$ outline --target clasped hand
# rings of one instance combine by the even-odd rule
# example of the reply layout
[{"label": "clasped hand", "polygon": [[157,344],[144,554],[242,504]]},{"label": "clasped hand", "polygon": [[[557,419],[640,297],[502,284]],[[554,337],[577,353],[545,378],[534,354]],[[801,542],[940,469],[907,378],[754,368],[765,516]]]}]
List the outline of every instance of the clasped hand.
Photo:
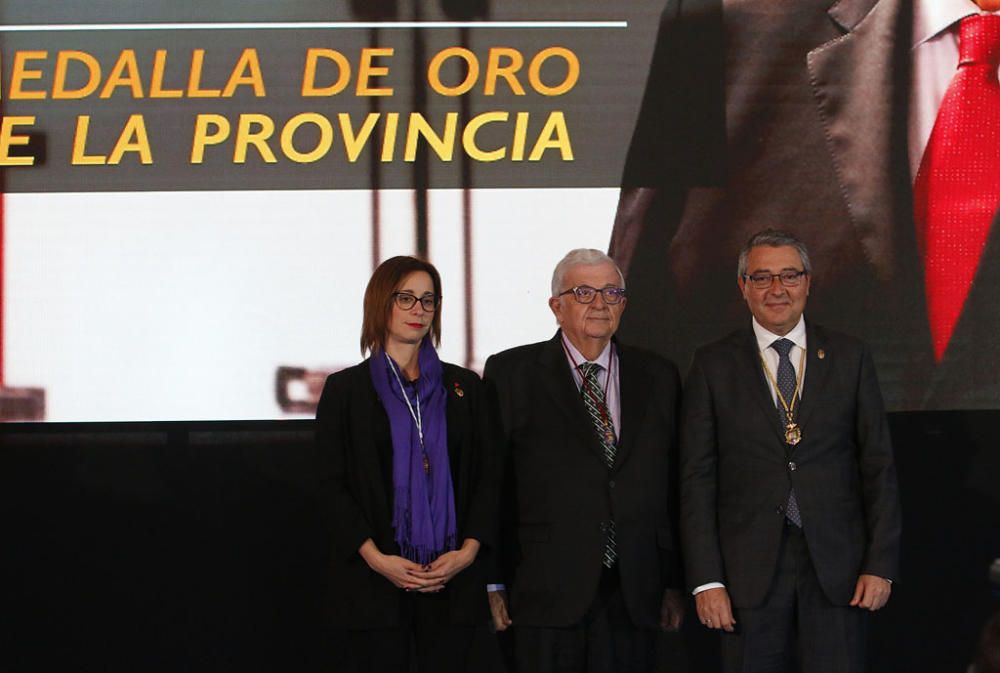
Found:
[{"label": "clasped hand", "polygon": [[473,563],[479,550],[479,542],[468,538],[459,550],[443,553],[430,564],[422,565],[396,555],[385,555],[377,551],[363,550],[362,556],[372,569],[383,576],[397,587],[409,591],[415,591],[423,593],[433,593],[442,590],[453,577]]}]

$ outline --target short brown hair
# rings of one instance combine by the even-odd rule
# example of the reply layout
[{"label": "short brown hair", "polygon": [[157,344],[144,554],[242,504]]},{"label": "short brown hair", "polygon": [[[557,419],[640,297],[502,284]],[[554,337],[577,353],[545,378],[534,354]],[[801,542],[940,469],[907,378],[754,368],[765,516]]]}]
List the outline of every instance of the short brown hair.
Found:
[{"label": "short brown hair", "polygon": [[360,343],[362,354],[384,349],[388,326],[394,300],[393,295],[403,281],[409,274],[420,271],[428,273],[432,281],[435,295],[439,302],[432,318],[429,335],[435,346],[440,346],[441,320],[441,283],[440,276],[436,268],[428,262],[411,256],[396,256],[386,260],[377,267],[369,281],[365,291],[363,303],[363,320]]}]

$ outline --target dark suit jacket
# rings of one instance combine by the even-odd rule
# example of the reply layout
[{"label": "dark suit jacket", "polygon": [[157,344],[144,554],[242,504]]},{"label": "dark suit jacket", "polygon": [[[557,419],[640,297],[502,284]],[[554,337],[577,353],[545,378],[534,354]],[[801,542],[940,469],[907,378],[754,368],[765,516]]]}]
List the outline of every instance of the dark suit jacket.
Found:
[{"label": "dark suit jacket", "polygon": [[642,628],[655,628],[659,622],[659,610],[665,587],[678,581],[673,527],[671,521],[671,458],[674,453],[680,380],[673,364],[652,354],[616,343],[620,365],[621,425],[615,465],[609,471],[557,334],[552,340],[512,349],[488,358],[484,378],[497,394],[506,453],[505,481],[501,501],[503,571],[497,579],[511,586],[511,615],[516,625],[558,627],[580,622],[595,596],[602,570],[606,522],[614,517],[622,590],[632,620]]},{"label": "dark suit jacket", "polygon": [[852,597],[859,573],[867,573],[890,579],[897,578],[901,518],[891,442],[874,368],[867,348],[857,339],[807,323],[807,362],[798,420],[803,440],[791,450],[785,443],[783,430],[761,363],[753,330],[748,327],[697,351],[685,388],[681,446],[681,530],[688,584],[692,588],[715,580],[725,583],[736,608],[755,607],[764,600],[775,572],[784,523],[784,512],[790,486],[794,486],[809,552],[825,594],[836,605],[846,605]]},{"label": "dark suit jacket", "polygon": [[890,408],[994,408],[1000,395],[1000,342],[993,337],[1000,324],[1000,227],[994,226],[979,273],[942,364],[934,365],[927,320],[922,263],[916,243],[907,134],[913,4],[907,0],[805,0],[790,2],[709,0],[669,0],[663,17],[642,106],[629,153],[610,253],[627,269],[630,303],[644,308],[624,315],[621,336],[682,362],[722,329],[738,327],[746,316],[734,281],[737,252],[753,232],[769,227],[792,230],[811,248],[814,265],[812,316],[825,324],[848,325],[872,347]]},{"label": "dark suit jacket", "polygon": [[[353,628],[379,628],[397,625],[403,592],[369,568],[357,551],[365,540],[370,537],[383,554],[400,554],[392,525],[392,448],[388,417],[371,383],[368,359],[360,364],[328,376],[317,411],[317,443],[321,468],[321,495],[331,532],[331,615],[334,625]],[[443,380],[447,391],[447,435],[454,490],[459,542],[469,537],[479,540],[485,548],[492,544],[495,527],[496,490],[483,462],[496,431],[489,428],[489,406],[485,403],[481,381],[475,373],[444,362]],[[481,559],[450,581],[443,592],[449,598],[452,622],[471,624],[486,618],[488,607]]]}]

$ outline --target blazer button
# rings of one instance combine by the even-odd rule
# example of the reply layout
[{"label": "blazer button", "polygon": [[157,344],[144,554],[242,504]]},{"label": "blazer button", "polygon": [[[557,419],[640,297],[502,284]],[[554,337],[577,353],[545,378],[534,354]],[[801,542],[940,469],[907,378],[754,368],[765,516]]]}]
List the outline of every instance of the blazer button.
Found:
[{"label": "blazer button", "polygon": [[797,469],[797,464],[793,461],[789,461],[788,466],[789,470],[793,472]]},{"label": "blazer button", "polygon": [[616,484],[614,480],[610,480],[612,481],[609,481],[609,488],[613,489],[614,487],[615,489]]}]

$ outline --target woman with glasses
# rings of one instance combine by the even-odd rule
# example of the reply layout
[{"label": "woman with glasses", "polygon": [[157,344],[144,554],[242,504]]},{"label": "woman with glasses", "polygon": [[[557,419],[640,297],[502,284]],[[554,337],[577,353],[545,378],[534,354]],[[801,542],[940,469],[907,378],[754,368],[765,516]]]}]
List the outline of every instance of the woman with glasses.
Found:
[{"label": "woman with glasses", "polygon": [[481,547],[488,542],[497,508],[483,463],[487,450],[489,416],[479,378],[474,372],[440,361],[434,347],[439,344],[441,324],[441,280],[435,266],[413,257],[400,256],[386,260],[376,269],[366,288],[360,349],[371,356],[358,365],[329,376],[317,410],[317,439],[323,467],[321,495],[332,530],[332,622],[348,633],[337,666],[362,673],[409,673],[414,659],[420,673],[465,672],[474,625],[488,619],[485,579],[477,561]]}]

